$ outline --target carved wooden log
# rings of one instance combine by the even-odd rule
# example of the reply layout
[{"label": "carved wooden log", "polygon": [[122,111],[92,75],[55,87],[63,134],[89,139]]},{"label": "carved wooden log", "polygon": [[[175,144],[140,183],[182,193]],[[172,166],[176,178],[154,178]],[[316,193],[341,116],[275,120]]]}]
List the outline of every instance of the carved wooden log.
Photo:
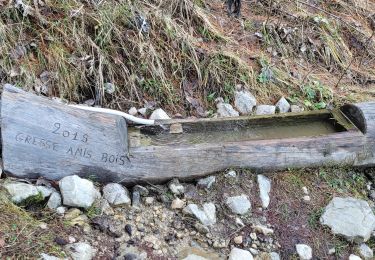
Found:
[{"label": "carved wooden log", "polygon": [[298,114],[291,113],[268,116],[258,116],[216,119],[170,120],[158,121],[155,126],[134,126],[127,128],[125,120],[120,117],[86,111],[60,104],[18,89],[8,85],[4,87],[1,105],[1,124],[4,170],[13,176],[33,178],[42,177],[57,180],[68,175],[76,174],[103,182],[121,182],[125,183],[146,182],[161,182],[173,178],[190,179],[232,167],[245,167],[259,171],[338,164],[369,166],[375,165],[375,116],[375,102],[343,106],[343,114],[340,110],[309,112]]}]

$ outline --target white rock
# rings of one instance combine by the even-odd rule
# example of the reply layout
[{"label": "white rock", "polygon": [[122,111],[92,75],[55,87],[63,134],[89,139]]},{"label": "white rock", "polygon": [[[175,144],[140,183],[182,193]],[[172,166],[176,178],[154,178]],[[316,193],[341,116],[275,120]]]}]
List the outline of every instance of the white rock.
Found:
[{"label": "white rock", "polygon": [[364,256],[364,259],[369,260],[367,259],[372,259],[374,258],[373,251],[369,246],[363,243],[359,246],[359,249],[358,247],[360,253],[363,258]]},{"label": "white rock", "polygon": [[265,226],[261,225],[254,225],[253,227],[255,231],[261,233],[265,235],[269,235],[274,233],[274,230]]},{"label": "white rock", "polygon": [[310,246],[303,244],[297,244],[296,246],[296,250],[301,260],[308,260],[312,259],[312,248]]},{"label": "white rock", "polygon": [[43,197],[44,198],[45,198],[49,197],[52,193],[56,191],[54,188],[50,188],[45,186],[36,186],[37,190],[40,192]]},{"label": "white rock", "polygon": [[63,204],[68,206],[88,208],[93,204],[96,199],[100,198],[100,194],[95,188],[92,182],[88,180],[83,179],[76,175],[72,175],[74,176],[69,176],[65,177],[59,181],[59,185],[61,193],[63,200]]},{"label": "white rock", "polygon": [[270,200],[269,194],[271,190],[271,183],[270,179],[263,175],[258,175],[257,177],[259,189],[260,191],[260,196],[263,208],[267,208],[269,206]]},{"label": "white rock", "polygon": [[251,114],[253,109],[256,105],[256,100],[255,98],[250,92],[246,91],[236,91],[234,95],[235,100],[234,102],[235,106],[240,113],[243,114]]},{"label": "white rock", "polygon": [[232,106],[232,105],[222,102],[218,102],[216,106],[217,106],[217,112],[219,117],[234,117],[239,116],[239,114]]},{"label": "white rock", "polygon": [[154,197],[145,197],[145,204],[148,205],[152,205],[154,202]]},{"label": "white rock", "polygon": [[309,193],[307,187],[303,186],[305,187],[302,187],[302,190],[305,195],[309,195]]},{"label": "white rock", "polygon": [[258,115],[264,115],[275,114],[276,107],[271,105],[260,105],[256,107],[256,111],[255,114]]},{"label": "white rock", "polygon": [[186,257],[182,259],[185,260],[209,260],[206,258],[198,255],[192,254],[190,254]]},{"label": "white rock", "polygon": [[269,252],[270,260],[281,260],[281,258],[279,254],[275,252],[271,252],[270,254]]},{"label": "white rock", "polygon": [[56,209],[62,205],[62,199],[60,193],[56,191],[57,192],[53,192],[49,199],[47,203],[47,207],[51,209]]},{"label": "white rock", "polygon": [[173,194],[178,195],[184,194],[185,190],[184,186],[183,185],[179,183],[178,179],[173,179],[173,180],[169,182],[168,186],[170,190]]},{"label": "white rock", "polygon": [[329,226],[334,234],[341,235],[350,241],[361,242],[367,241],[370,237],[372,232],[375,228],[375,216],[371,209],[369,205],[366,201],[353,198],[349,197],[346,198],[334,197],[325,209],[323,214],[320,219],[321,224]]},{"label": "white rock", "polygon": [[212,225],[216,223],[216,208],[214,204],[212,203],[206,203],[204,204],[203,205],[203,209],[202,209],[195,204],[190,204],[183,209],[184,213],[193,215],[204,225]]},{"label": "white rock", "polygon": [[208,176],[208,177],[200,179],[199,181],[198,179],[197,186],[200,188],[210,189],[213,184],[215,183],[216,179],[216,177],[214,176]]},{"label": "white rock", "polygon": [[92,247],[88,243],[78,242],[79,243],[70,244],[65,247],[68,252],[72,258],[74,260],[91,260],[95,255],[95,253]]},{"label": "white rock", "polygon": [[142,116],[146,116],[147,114],[147,108],[141,108],[139,109],[138,110],[138,114],[139,112]]},{"label": "white rock", "polygon": [[67,208],[62,206],[61,206],[57,208],[56,207],[56,212],[61,215],[63,215],[67,210]]},{"label": "white rock", "polygon": [[303,112],[304,110],[304,108],[296,105],[291,105],[291,112],[296,113]]},{"label": "white rock", "polygon": [[177,198],[173,200],[171,204],[171,208],[174,209],[181,209],[185,206],[185,202],[182,200],[178,198]]},{"label": "white rock", "polygon": [[234,247],[231,251],[228,260],[253,260],[253,256],[252,255],[249,251],[241,249]]},{"label": "white rock", "polygon": [[38,189],[33,185],[25,183],[17,182],[8,182],[10,183],[5,183],[3,186],[8,192],[11,196],[11,200],[15,203],[19,203],[30,197],[38,195],[39,193]]},{"label": "white rock", "polygon": [[134,107],[131,107],[128,112],[130,115],[135,116],[138,114],[138,110]]},{"label": "white rock", "polygon": [[131,200],[129,196],[129,193],[127,189],[121,185],[117,183],[110,183],[106,185],[105,185],[103,189],[103,197],[112,205],[119,205],[130,204]]},{"label": "white rock", "polygon": [[232,170],[230,171],[224,175],[226,176],[224,177],[231,178],[236,178],[237,175],[235,171]]},{"label": "white rock", "polygon": [[62,258],[60,258],[53,256],[43,253],[41,253],[40,256],[40,260],[59,260]]},{"label": "white rock", "polygon": [[152,112],[151,117],[150,115],[150,119],[155,120],[170,119],[170,117],[168,115],[163,109],[159,108]]},{"label": "white rock", "polygon": [[304,197],[303,195],[303,199],[306,203],[307,202],[311,201],[311,197],[307,195],[305,195]]},{"label": "white rock", "polygon": [[361,260],[363,259],[358,256],[353,254],[352,254],[349,256],[349,260]]},{"label": "white rock", "polygon": [[243,194],[239,196],[229,197],[228,197],[226,201],[226,205],[230,208],[233,213],[241,215],[248,213],[251,208],[251,204],[247,196]]},{"label": "white rock", "polygon": [[291,107],[288,101],[283,97],[276,103],[276,106],[279,110],[280,113],[285,113],[290,111]]},{"label": "white rock", "polygon": [[335,248],[331,248],[328,250],[328,254],[331,255],[335,254],[336,253],[336,249]]},{"label": "white rock", "polygon": [[116,86],[113,83],[107,82],[105,83],[104,84],[104,91],[109,94],[113,94],[116,90]]}]

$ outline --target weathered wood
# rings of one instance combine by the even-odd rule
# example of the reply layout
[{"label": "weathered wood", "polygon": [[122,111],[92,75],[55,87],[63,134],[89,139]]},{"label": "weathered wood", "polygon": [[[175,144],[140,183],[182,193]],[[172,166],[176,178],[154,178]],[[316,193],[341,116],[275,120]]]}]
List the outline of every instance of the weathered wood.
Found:
[{"label": "weathered wood", "polygon": [[[375,121],[371,115],[375,109],[375,103],[354,106],[363,116],[354,121],[352,113],[344,109],[345,116],[339,111],[323,111],[284,115],[214,119],[174,120],[158,121],[158,126],[136,127],[129,129],[129,148],[125,121],[121,118],[90,112],[69,107],[7,86],[3,91],[1,112],[2,116],[3,158],[5,171],[19,177],[36,177],[43,176],[49,179],[59,179],[67,175],[76,174],[83,176],[89,176],[103,182],[121,182],[125,183],[148,182],[161,182],[176,177],[184,179],[190,179],[232,167],[244,167],[259,171],[337,164],[356,165],[374,165],[374,145]],[[297,134],[296,126],[302,128],[312,122],[323,123],[324,129],[320,132],[303,131]],[[283,128],[286,132],[281,135],[275,135],[271,132],[267,132],[271,126]],[[182,133],[170,133],[172,124],[181,124]],[[213,139],[208,138],[212,131],[216,131],[218,135]],[[254,136],[252,134],[264,131],[269,134]],[[191,138],[197,136],[208,137],[196,141]],[[76,135],[80,137],[76,141],[68,138]],[[84,154],[85,149],[91,152],[89,158]],[[248,131],[238,139],[235,135],[244,134],[240,131]],[[354,122],[363,132],[359,130],[346,117]],[[85,134],[87,138],[87,143],[83,138]],[[366,132],[361,126],[366,125]],[[74,152],[70,152],[71,146]]]}]

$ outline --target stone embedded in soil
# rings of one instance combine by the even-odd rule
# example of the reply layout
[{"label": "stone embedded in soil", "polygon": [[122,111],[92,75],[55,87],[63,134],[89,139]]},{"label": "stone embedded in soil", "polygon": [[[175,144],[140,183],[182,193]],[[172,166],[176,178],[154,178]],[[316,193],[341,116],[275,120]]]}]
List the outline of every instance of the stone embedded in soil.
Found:
[{"label": "stone embedded in soil", "polygon": [[269,252],[270,260],[280,260],[281,258],[279,254],[275,252],[271,252],[270,254]]},{"label": "stone embedded in soil", "polygon": [[62,200],[61,196],[59,192],[53,192],[49,199],[47,203],[47,207],[50,209],[56,209],[62,205]]},{"label": "stone embedded in soil", "polygon": [[236,236],[235,238],[234,236],[233,242],[236,244],[242,244],[243,242],[243,236]]},{"label": "stone embedded in soil", "polygon": [[251,204],[247,196],[243,194],[239,196],[229,197],[228,197],[226,201],[226,204],[231,211],[236,214],[242,215],[248,213],[251,208]]},{"label": "stone embedded in soil", "polygon": [[61,215],[66,214],[64,213],[68,210],[66,209],[68,208],[61,206],[57,208],[56,209],[56,213]]},{"label": "stone embedded in soil", "polygon": [[190,204],[186,206],[183,210],[184,213],[193,215],[204,225],[210,226],[216,223],[216,208],[214,204],[212,203],[205,203],[202,208],[195,204]]},{"label": "stone embedded in soil", "polygon": [[205,178],[203,178],[198,180],[197,185],[200,188],[210,189],[213,184],[215,183],[216,179],[216,177],[214,176],[209,176]]},{"label": "stone embedded in soil", "polygon": [[275,114],[276,108],[275,106],[271,105],[260,105],[256,107],[256,109],[255,114],[258,115],[266,115]]},{"label": "stone embedded in soil", "polygon": [[236,91],[234,95],[234,102],[235,106],[240,113],[243,114],[251,114],[253,110],[253,109],[256,105],[256,99],[250,92],[246,91]]},{"label": "stone embedded in soil", "polygon": [[72,175],[74,176],[69,176],[65,177],[59,181],[59,185],[64,205],[75,207],[89,208],[93,204],[96,199],[100,198],[100,194],[95,188],[95,187],[91,181],[83,179],[76,175]]},{"label": "stone embedded in soil", "polygon": [[267,208],[269,206],[270,200],[269,194],[271,190],[271,183],[270,179],[263,175],[258,175],[257,177],[259,189],[260,191],[260,196],[263,208]]},{"label": "stone embedded in soil", "polygon": [[273,234],[274,232],[274,230],[263,225],[254,225],[253,227],[256,232],[261,233],[267,236],[268,235]]},{"label": "stone embedded in soil", "polygon": [[373,253],[373,249],[372,249],[367,245],[363,243],[358,247],[358,250],[361,256],[365,258],[364,259],[368,260],[369,259],[373,259],[374,257]]},{"label": "stone embedded in soil", "polygon": [[159,109],[154,110],[150,116],[150,118],[148,119],[155,120],[159,120],[172,119],[169,116],[163,109],[159,108]]},{"label": "stone embedded in soil", "polygon": [[218,100],[220,101],[216,104],[217,109],[217,113],[219,117],[234,117],[239,116],[239,114],[230,104],[222,102],[222,100]]},{"label": "stone embedded in soil", "polygon": [[31,197],[36,196],[40,193],[39,192],[37,188],[33,185],[25,183],[17,182],[8,182],[10,183],[5,183],[3,186],[11,196],[11,200],[15,203],[20,203],[25,200]]},{"label": "stone embedded in soil", "polygon": [[74,260],[91,260],[95,255],[94,249],[92,248],[90,244],[82,242],[77,242],[79,243],[76,243],[65,246],[65,248],[67,252],[71,257]]},{"label": "stone embedded in soil", "polygon": [[186,203],[182,200],[178,198],[177,198],[173,200],[171,204],[171,208],[174,209],[180,209],[184,208],[185,204]]},{"label": "stone embedded in soil", "polygon": [[232,170],[230,171],[224,175],[226,176],[224,177],[231,178],[236,178],[237,175],[235,171]]},{"label": "stone embedded in soil", "polygon": [[40,256],[40,260],[59,260],[62,258],[60,258],[53,256],[43,253],[41,253]]},{"label": "stone embedded in soil", "polygon": [[253,258],[252,254],[249,251],[234,247],[231,251],[229,256],[228,260],[252,260]]},{"label": "stone embedded in soil", "polygon": [[296,250],[301,260],[308,260],[312,259],[312,248],[309,246],[305,244],[297,244],[296,246]]},{"label": "stone embedded in soil", "polygon": [[131,203],[131,199],[130,199],[128,190],[124,187],[121,185],[117,183],[110,183],[106,185],[105,185],[103,189],[103,197],[112,205],[128,205]]},{"label": "stone embedded in soil", "polygon": [[349,260],[361,260],[363,259],[358,256],[353,254],[352,254],[349,256]]},{"label": "stone embedded in soil", "polygon": [[174,179],[168,183],[169,190],[175,195],[180,195],[184,194],[185,190],[184,186],[181,184],[180,183],[178,179]]},{"label": "stone embedded in soil", "polygon": [[299,113],[304,111],[304,108],[296,105],[291,105],[290,109],[292,113]]},{"label": "stone embedded in soil", "polygon": [[321,224],[329,226],[334,234],[344,236],[348,241],[365,242],[370,238],[372,232],[375,228],[375,216],[369,205],[366,201],[349,197],[346,198],[334,197],[325,209],[323,214],[320,219]]},{"label": "stone embedded in soil", "polygon": [[280,113],[285,113],[289,112],[289,111],[291,107],[288,101],[283,97],[276,103],[276,106],[278,109]]},{"label": "stone embedded in soil", "polygon": [[182,259],[184,260],[209,260],[206,258],[198,255],[192,254],[191,254],[186,257]]}]

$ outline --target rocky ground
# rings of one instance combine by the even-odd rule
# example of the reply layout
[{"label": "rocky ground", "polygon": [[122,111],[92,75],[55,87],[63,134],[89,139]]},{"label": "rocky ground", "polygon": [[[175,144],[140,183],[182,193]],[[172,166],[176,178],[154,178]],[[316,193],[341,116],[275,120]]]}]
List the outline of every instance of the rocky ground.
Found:
[{"label": "rocky ground", "polygon": [[125,187],[119,184],[100,185],[76,176],[65,177],[60,182],[50,182],[42,179],[34,180],[21,180],[8,177],[1,179],[0,258],[32,258],[51,259],[60,258],[83,259],[228,259],[314,259],[372,259],[375,242],[375,218],[374,214],[375,188],[367,176],[371,176],[371,170],[365,175],[363,170],[333,168],[296,170],[258,175],[246,170],[231,169],[193,182],[183,183],[175,179],[164,185],[152,185]]}]

